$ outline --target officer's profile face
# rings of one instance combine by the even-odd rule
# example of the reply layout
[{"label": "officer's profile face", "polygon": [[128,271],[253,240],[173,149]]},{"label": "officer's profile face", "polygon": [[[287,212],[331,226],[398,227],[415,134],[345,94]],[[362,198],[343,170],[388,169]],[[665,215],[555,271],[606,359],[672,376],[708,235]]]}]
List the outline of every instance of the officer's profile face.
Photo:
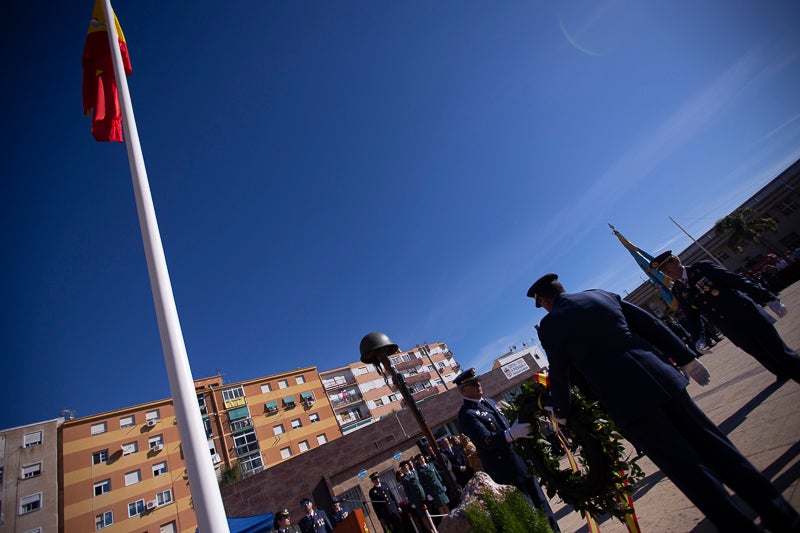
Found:
[{"label": "officer's profile face", "polygon": [[462,395],[467,398],[474,399],[480,399],[482,396],[482,387],[480,381],[474,380],[468,382],[461,385],[460,388]]},{"label": "officer's profile face", "polygon": [[662,271],[671,278],[676,279],[682,275],[682,266],[680,261],[678,257],[672,256],[666,261],[662,267]]}]

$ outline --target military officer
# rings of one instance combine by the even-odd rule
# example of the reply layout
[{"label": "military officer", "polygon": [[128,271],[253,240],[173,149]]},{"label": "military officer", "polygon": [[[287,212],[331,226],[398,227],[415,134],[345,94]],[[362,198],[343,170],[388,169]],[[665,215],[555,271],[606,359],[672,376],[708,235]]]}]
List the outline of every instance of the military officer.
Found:
[{"label": "military officer", "polygon": [[772,532],[800,532],[800,516],[782,496],[780,491],[750,463],[694,402],[686,391],[688,381],[670,362],[680,365],[684,373],[702,385],[709,384],[709,373],[684,343],[651,314],[609,292],[597,289],[567,294],[556,274],[547,274],[533,284],[526,294],[549,313],[540,321],[539,338],[550,362],[549,374],[554,415],[569,425],[572,375],[581,374],[625,438],[645,453],[721,532],[760,532],[750,517],[748,507],[729,494],[726,485],[761,516],[763,525]]},{"label": "military officer", "polygon": [[317,510],[313,508],[313,502],[308,498],[301,499],[301,507],[305,512],[304,516],[300,519],[299,524],[302,533],[329,533],[333,531],[333,527],[326,513],[322,510]]},{"label": "military officer", "polygon": [[399,507],[396,500],[392,494],[387,488],[383,487],[379,474],[374,471],[370,476],[373,485],[368,494],[374,510],[385,530],[388,529],[393,533],[402,533],[401,518],[399,512]]},{"label": "military officer", "polygon": [[800,356],[784,343],[768,316],[761,306],[766,305],[779,316],[786,315],[786,308],[773,293],[737,274],[708,261],[700,261],[690,266],[684,266],[678,257],[667,251],[652,259],[651,267],[658,269],[674,280],[672,291],[680,304],[694,333],[703,331],[701,316],[706,318],[737,346],[755,358],[781,381],[791,379],[800,383]]},{"label": "military officer", "polygon": [[344,510],[341,505],[341,500],[337,497],[332,498],[332,506],[333,510],[330,519],[331,523],[334,528],[340,523],[349,515],[348,511]]},{"label": "military officer", "polygon": [[274,513],[274,531],[278,533],[301,533],[299,526],[291,524],[290,514],[287,508]]},{"label": "military officer", "polygon": [[458,422],[461,429],[475,445],[485,471],[496,483],[515,486],[530,498],[534,506],[545,513],[554,531],[560,531],[551,508],[537,480],[529,472],[524,460],[512,450],[511,443],[517,439],[530,438],[530,424],[516,421],[511,424],[499,410],[495,402],[484,397],[480,378],[476,374],[475,368],[471,368],[461,373],[453,381],[465,399],[458,413]]}]

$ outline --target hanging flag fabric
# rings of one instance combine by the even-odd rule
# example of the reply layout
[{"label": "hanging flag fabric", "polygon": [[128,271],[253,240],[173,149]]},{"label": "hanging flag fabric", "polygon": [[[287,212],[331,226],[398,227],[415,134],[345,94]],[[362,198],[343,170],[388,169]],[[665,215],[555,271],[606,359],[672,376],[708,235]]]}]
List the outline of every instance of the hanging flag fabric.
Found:
[{"label": "hanging flag fabric", "polygon": [[609,224],[614,234],[633,257],[642,270],[647,274],[649,280],[659,292],[662,298],[671,311],[676,311],[678,308],[678,301],[674,298],[670,289],[672,280],[657,269],[650,267],[650,263],[653,259],[653,256],[637,247],[620,234],[613,225]]},{"label": "hanging flag fabric", "polygon": [[[117,86],[114,74],[112,56],[109,44],[108,31],[102,3],[103,0],[96,0],[93,10],[82,58],[83,75],[82,94],[84,114],[92,116],[92,135],[99,142],[123,142],[121,112],[117,92]],[[115,14],[114,18],[125,74],[130,75],[132,71],[126,41]]]}]

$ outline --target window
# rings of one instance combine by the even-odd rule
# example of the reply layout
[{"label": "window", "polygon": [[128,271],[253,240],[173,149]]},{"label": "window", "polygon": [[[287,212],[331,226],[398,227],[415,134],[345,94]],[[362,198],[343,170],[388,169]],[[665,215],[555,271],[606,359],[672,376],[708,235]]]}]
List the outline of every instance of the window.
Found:
[{"label": "window", "polygon": [[128,514],[129,518],[132,517],[143,514],[145,511],[145,502],[143,498],[134,502],[128,503]]},{"label": "window", "polygon": [[281,458],[283,459],[287,459],[291,457],[292,455],[290,447],[287,447],[280,450]]},{"label": "window", "polygon": [[230,426],[232,433],[252,426],[252,419],[248,417],[243,419],[237,420],[231,423]]},{"label": "window", "polygon": [[[0,467],[0,486],[2,485],[4,477],[4,468],[2,467]],[[1,505],[2,501],[0,501],[0,503]],[[1,506],[0,506],[0,510],[1,510]]]},{"label": "window", "polygon": [[173,521],[172,522],[165,524],[160,527],[159,533],[177,533],[177,528],[176,523],[177,522]]},{"label": "window", "polygon": [[92,436],[105,433],[107,430],[107,426],[106,422],[100,422],[102,423],[93,424],[91,427],[91,434]]},{"label": "window", "polygon": [[136,471],[129,472],[125,474],[125,486],[127,486],[141,482],[141,474],[140,470],[134,470]]},{"label": "window", "polygon": [[273,432],[275,436],[285,433],[285,430],[283,425],[282,424],[278,424],[278,425],[273,426]]},{"label": "window", "polygon": [[123,456],[131,455],[132,454],[138,452],[138,445],[134,440],[134,442],[123,444],[122,447]]},{"label": "window", "polygon": [[157,493],[156,500],[159,506],[161,506],[172,502],[173,501],[171,488],[162,492]]},{"label": "window", "polygon": [[278,383],[279,389],[284,389],[288,387],[288,383],[287,380],[279,380]]},{"label": "window", "polygon": [[278,411],[278,402],[276,401],[270,401],[265,403],[266,411],[269,413],[273,413]]},{"label": "window", "polygon": [[145,418],[147,422],[160,420],[160,417],[159,410],[152,410],[154,411],[147,412]]},{"label": "window", "polygon": [[40,492],[35,494],[24,497],[20,499],[20,505],[19,514],[21,515],[26,514],[32,512],[41,508],[42,498],[42,493]]},{"label": "window", "polygon": [[201,395],[203,394],[197,396],[198,400],[198,404],[202,415],[207,415],[208,413],[208,409],[205,395]]},{"label": "window", "polygon": [[269,383],[266,383],[261,385],[261,392],[264,393],[268,393],[272,391],[271,387]]},{"label": "window", "polygon": [[302,423],[300,419],[299,418],[291,421],[292,430],[293,429],[297,429],[302,427]]},{"label": "window", "polygon": [[108,460],[108,449],[103,450],[92,453],[92,465],[97,465],[102,463],[106,463]]},{"label": "window", "polygon": [[296,383],[297,385],[301,385],[305,383],[305,380],[303,376],[297,376],[296,379]]},{"label": "window", "polygon": [[325,434],[321,434],[317,436],[318,445],[319,444],[321,445],[327,443],[327,438]]},{"label": "window", "polygon": [[113,524],[113,512],[110,510],[96,516],[95,521],[95,529],[99,530],[109,526]]},{"label": "window", "polygon": [[163,448],[164,444],[163,435],[157,435],[148,439],[149,450],[153,450],[158,447]]},{"label": "window", "polygon": [[317,413],[313,413],[309,415],[309,417],[310,423],[314,424],[320,421],[320,418],[318,414]]},{"label": "window", "polygon": [[382,398],[379,398],[374,400],[374,403],[376,407],[379,407],[384,405]]},{"label": "window", "polygon": [[294,408],[295,406],[295,401],[294,396],[284,397],[283,400],[284,405],[287,409],[290,408]]},{"label": "window", "polygon": [[390,402],[393,402],[398,400],[397,395],[395,394],[390,394],[388,398]]},{"label": "window", "polygon": [[304,452],[309,450],[310,448],[309,444],[307,440],[304,440],[299,443],[299,448],[300,452]]},{"label": "window", "polygon": [[234,439],[234,443],[237,455],[241,456],[260,449],[259,448],[257,438],[254,429],[249,429],[244,432],[235,436]]},{"label": "window", "polygon": [[111,482],[109,478],[100,482],[94,484],[94,496],[99,496],[103,494],[107,493],[111,491]]},{"label": "window", "polygon": [[120,418],[120,428],[123,429],[135,425],[135,418],[132,414],[132,416],[128,416]]},{"label": "window", "polygon": [[160,475],[168,473],[167,462],[163,461],[153,465],[152,468],[153,477],[156,477]]},{"label": "window", "polygon": [[261,454],[257,453],[244,458],[240,459],[241,468],[243,474],[250,474],[258,472],[262,470],[264,466]]},{"label": "window", "polygon": [[38,462],[33,464],[27,465],[23,465],[21,469],[21,479],[27,479],[35,477],[41,475],[42,463]]},{"label": "window", "polygon": [[30,433],[24,435],[23,440],[23,447],[28,448],[26,447],[38,446],[42,444],[42,431],[38,431]]},{"label": "window", "polygon": [[244,392],[242,386],[239,386],[223,390],[223,398],[226,402],[231,400],[235,400],[240,398],[244,398]]}]

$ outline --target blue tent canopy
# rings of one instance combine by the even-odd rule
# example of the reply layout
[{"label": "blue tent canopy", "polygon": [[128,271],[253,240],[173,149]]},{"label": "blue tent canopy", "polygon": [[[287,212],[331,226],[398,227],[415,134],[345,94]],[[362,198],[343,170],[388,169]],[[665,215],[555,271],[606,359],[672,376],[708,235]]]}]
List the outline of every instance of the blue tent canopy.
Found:
[{"label": "blue tent canopy", "polygon": [[[272,532],[274,517],[272,512],[248,517],[232,518],[227,518],[230,533],[267,533]],[[196,531],[199,533],[199,529]]]}]

